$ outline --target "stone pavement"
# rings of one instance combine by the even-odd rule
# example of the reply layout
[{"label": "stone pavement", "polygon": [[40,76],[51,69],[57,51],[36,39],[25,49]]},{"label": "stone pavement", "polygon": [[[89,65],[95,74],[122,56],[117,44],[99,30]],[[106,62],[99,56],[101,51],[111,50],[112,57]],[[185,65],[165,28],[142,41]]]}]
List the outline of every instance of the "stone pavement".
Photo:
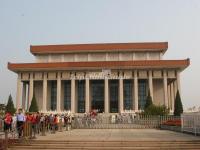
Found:
[{"label": "stone pavement", "polygon": [[37,136],[37,140],[49,140],[64,141],[62,140],[69,141],[119,141],[185,141],[200,140],[200,136],[196,136],[188,134],[181,133],[170,131],[165,130],[149,129],[75,129],[70,131],[56,132],[56,134],[51,134],[49,133],[45,136]]}]

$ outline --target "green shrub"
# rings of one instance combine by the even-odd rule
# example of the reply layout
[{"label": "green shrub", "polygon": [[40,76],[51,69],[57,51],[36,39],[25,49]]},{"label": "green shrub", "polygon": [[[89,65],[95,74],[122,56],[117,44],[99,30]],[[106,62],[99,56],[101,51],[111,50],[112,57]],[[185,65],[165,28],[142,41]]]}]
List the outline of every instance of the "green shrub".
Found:
[{"label": "green shrub", "polygon": [[38,112],[38,107],[37,102],[35,96],[35,95],[34,93],[32,99],[31,104],[29,110],[29,112]]},{"label": "green shrub", "polygon": [[183,107],[180,96],[179,91],[177,91],[174,105],[174,116],[180,116],[183,112]]},{"label": "green shrub", "polygon": [[12,97],[10,94],[8,100],[6,107],[5,108],[5,112],[7,112],[11,113],[12,116],[16,111],[16,110],[13,103]]},{"label": "green shrub", "polygon": [[150,94],[150,90],[148,90],[148,94],[146,99],[145,108],[146,109],[153,104],[152,102],[152,98]]},{"label": "green shrub", "polygon": [[167,107],[163,105],[164,106],[157,106],[153,104],[151,105],[147,108],[144,110],[143,114],[148,115],[168,115],[169,113],[169,109],[165,108]]}]

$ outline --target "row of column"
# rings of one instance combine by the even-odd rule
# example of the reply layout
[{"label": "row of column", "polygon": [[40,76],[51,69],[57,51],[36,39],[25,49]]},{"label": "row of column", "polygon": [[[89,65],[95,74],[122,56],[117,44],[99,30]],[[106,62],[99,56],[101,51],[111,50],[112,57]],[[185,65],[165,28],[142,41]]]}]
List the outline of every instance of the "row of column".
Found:
[{"label": "row of column", "polygon": [[[163,81],[164,99],[164,103],[166,107],[169,107],[169,99],[173,100],[175,96],[176,93],[171,91],[174,91],[178,89],[180,92],[180,75],[178,71],[176,81],[178,82],[169,86],[168,87],[167,78],[167,74],[165,70],[163,73]],[[19,74],[17,82],[17,88],[16,107],[20,109],[20,105],[21,95],[22,97],[22,107],[25,108],[26,92],[25,84],[23,84],[23,88],[22,87],[22,83]],[[104,105],[105,113],[109,113],[109,93],[108,78],[104,78]],[[43,95],[42,110],[45,111],[47,110],[47,73],[44,73],[43,80]],[[57,75],[57,112],[61,111],[61,75],[59,72]],[[86,78],[85,86],[86,90],[85,97],[85,108],[86,112],[90,112],[90,97],[89,88],[90,90],[89,78]],[[124,92],[123,85],[123,80],[121,77],[119,80],[119,111],[121,112],[125,111],[123,110],[124,104],[123,90]],[[76,105],[75,100],[75,78],[71,78],[71,112],[75,112],[76,108],[75,105]],[[28,93],[28,107],[30,106],[33,95],[33,91],[34,83],[33,74],[30,74],[29,84]],[[149,71],[148,82],[149,86],[150,94],[153,100],[153,84],[152,71]],[[137,71],[134,71],[134,93],[138,93],[138,78]],[[134,94],[134,110],[138,112],[138,94]],[[171,104],[172,108],[173,111],[173,104]],[[19,93],[24,93],[22,95]],[[170,102],[173,103],[175,102]]]}]

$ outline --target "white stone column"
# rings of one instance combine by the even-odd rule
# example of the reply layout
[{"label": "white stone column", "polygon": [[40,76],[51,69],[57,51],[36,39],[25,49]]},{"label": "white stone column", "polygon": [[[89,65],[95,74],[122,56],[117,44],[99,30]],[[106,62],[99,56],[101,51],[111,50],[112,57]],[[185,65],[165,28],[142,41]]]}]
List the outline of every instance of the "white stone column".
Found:
[{"label": "white stone column", "polygon": [[171,85],[171,89],[170,87],[171,93],[171,108],[173,112],[174,110],[174,86],[172,81]]},{"label": "white stone column", "polygon": [[176,79],[173,83],[174,91],[174,100],[175,100],[177,92],[177,84]]},{"label": "white stone column", "polygon": [[30,107],[33,95],[34,82],[33,79],[33,73],[30,73],[29,86],[29,94],[28,107],[29,110],[29,106]]},{"label": "white stone column", "polygon": [[170,85],[171,84],[167,85],[168,99],[168,107],[171,111],[171,91],[170,87],[171,89]]},{"label": "white stone column", "polygon": [[57,111],[60,112],[61,110],[61,75],[59,71],[57,74]]},{"label": "white stone column", "polygon": [[86,88],[85,91],[86,92],[85,95],[86,99],[85,104],[85,111],[88,113],[90,110],[90,82],[89,78],[86,78],[86,82],[85,87]]},{"label": "white stone column", "polygon": [[21,77],[21,73],[18,74],[17,83],[17,89],[16,102],[16,108],[19,109],[20,107],[20,103],[22,92],[22,88]]},{"label": "white stone column", "polygon": [[108,82],[108,78],[105,78],[104,83],[105,84],[104,91],[104,99],[105,101],[104,100],[105,113],[109,113],[109,91]]},{"label": "white stone column", "polygon": [[152,102],[153,100],[153,82],[152,75],[152,71],[149,71],[148,75],[149,81],[148,79],[149,83],[149,86],[150,94],[152,98]]},{"label": "white stone column", "polygon": [[121,77],[119,80],[119,109],[121,114],[124,110],[124,106],[123,103],[124,105],[123,95],[124,97],[123,92],[124,92],[123,89],[123,80]]},{"label": "white stone column", "polygon": [[164,104],[168,109],[168,98],[167,85],[167,75],[166,70],[164,70],[163,75],[163,83],[164,87],[163,85],[164,93]]},{"label": "white stone column", "polygon": [[26,107],[25,109],[26,105],[26,84],[27,83],[23,82],[23,86],[22,99],[22,107],[25,111]]},{"label": "white stone column", "polygon": [[72,78],[71,81],[71,112],[74,113],[75,113],[75,78]]},{"label": "white stone column", "polygon": [[181,97],[181,92],[180,79],[180,72],[181,71],[177,70],[177,75],[176,73],[177,77],[176,76],[177,80],[176,79],[177,83],[177,89],[179,92],[179,93]]},{"label": "white stone column", "polygon": [[43,80],[43,102],[42,111],[44,111],[44,113],[47,109],[47,75],[48,74],[44,73]]},{"label": "white stone column", "polygon": [[135,111],[138,111],[138,79],[137,72],[135,69],[134,74],[134,107]]}]

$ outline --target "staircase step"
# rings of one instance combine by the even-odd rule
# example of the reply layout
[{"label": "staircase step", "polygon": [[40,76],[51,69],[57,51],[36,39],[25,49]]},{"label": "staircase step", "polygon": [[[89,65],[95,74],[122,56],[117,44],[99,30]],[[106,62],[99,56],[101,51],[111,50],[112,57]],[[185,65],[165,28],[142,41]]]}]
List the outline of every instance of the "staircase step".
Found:
[{"label": "staircase step", "polygon": [[122,149],[156,149],[154,150],[161,149],[174,149],[172,150],[179,149],[200,149],[200,142],[199,140],[195,141],[68,141],[42,140],[30,140],[32,141],[27,141],[24,143],[17,142],[9,147],[9,150],[39,150],[37,149],[53,150],[73,149],[79,150],[80,149],[107,149],[115,150]]}]

